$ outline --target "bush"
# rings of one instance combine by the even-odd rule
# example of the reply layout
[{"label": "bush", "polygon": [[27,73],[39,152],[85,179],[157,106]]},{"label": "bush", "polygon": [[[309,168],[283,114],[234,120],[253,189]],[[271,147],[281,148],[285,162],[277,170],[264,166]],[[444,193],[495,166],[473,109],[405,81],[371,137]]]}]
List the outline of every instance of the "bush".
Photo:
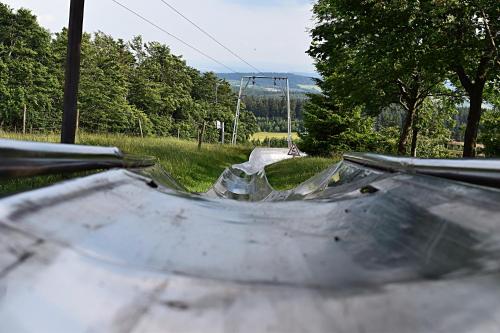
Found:
[{"label": "bush", "polygon": [[488,157],[500,157],[500,110],[491,110],[484,113],[482,119],[481,123],[480,136],[480,142],[485,145],[485,155]]}]

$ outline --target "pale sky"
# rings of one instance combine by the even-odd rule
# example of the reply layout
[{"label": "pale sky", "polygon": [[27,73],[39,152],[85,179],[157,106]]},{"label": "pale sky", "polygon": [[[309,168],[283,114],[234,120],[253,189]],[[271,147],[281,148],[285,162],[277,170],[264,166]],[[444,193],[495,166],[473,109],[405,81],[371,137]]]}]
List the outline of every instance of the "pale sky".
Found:
[{"label": "pale sky", "polygon": [[[309,48],[310,40],[308,31],[312,26],[312,0],[165,0],[189,18],[213,35],[221,42],[262,71],[289,72],[314,72],[312,61],[305,51]],[[189,65],[204,71],[228,72],[228,70],[207,59],[132,15],[109,0],[86,0],[84,31],[93,32],[100,30],[117,38],[129,39],[133,36],[140,34],[147,40],[157,40],[169,45],[175,54],[183,55]],[[167,7],[159,0],[118,0],[162,27],[237,71],[252,72],[249,67],[230,54]],[[68,24],[69,0],[0,0],[16,9],[22,7],[31,9],[38,17],[41,24],[53,32],[58,31]]]}]

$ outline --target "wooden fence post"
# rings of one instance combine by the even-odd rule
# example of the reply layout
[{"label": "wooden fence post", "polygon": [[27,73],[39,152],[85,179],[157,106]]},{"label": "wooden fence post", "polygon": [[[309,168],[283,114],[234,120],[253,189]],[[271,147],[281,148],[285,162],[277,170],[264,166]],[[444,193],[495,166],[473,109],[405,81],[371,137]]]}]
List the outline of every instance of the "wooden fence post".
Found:
[{"label": "wooden fence post", "polygon": [[142,138],[144,138],[143,132],[141,119],[139,119],[139,126],[141,137]]},{"label": "wooden fence post", "polygon": [[27,134],[26,133],[26,123],[27,113],[27,109],[26,104],[24,104],[23,113],[23,135]]}]

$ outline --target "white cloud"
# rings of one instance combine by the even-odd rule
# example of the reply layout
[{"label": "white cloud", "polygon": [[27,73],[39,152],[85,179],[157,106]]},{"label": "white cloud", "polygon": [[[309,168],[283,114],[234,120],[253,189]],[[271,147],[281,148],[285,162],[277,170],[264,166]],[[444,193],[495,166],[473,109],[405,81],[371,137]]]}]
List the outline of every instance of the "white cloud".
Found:
[{"label": "white cloud", "polygon": [[[263,71],[280,71],[309,72],[313,71],[312,60],[305,54],[310,42],[307,30],[312,24],[310,11],[312,4],[294,0],[284,1],[271,5],[231,2],[224,0],[167,0],[171,4],[205,29],[214,35],[223,43]],[[182,54],[189,64],[203,70],[224,71],[219,66],[138,19],[109,0],[86,0],[85,30],[89,32],[100,30],[119,38],[130,39],[133,35],[142,34],[146,40],[158,40],[170,45],[175,54]],[[247,67],[157,0],[142,1],[132,0],[118,0],[154,21],[167,30],[235,69],[243,71],[250,71]],[[40,18],[41,23],[53,31],[57,31],[67,24],[69,7],[69,0],[2,0],[15,8],[24,7],[32,9]]]}]

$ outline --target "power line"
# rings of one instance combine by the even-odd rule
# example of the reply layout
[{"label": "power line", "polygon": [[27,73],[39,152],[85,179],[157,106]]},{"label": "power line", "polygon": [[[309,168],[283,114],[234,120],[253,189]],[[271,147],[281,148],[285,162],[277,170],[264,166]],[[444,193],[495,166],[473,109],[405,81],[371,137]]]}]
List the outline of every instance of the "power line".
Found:
[{"label": "power line", "polygon": [[116,0],[110,0],[126,10],[139,18],[149,24],[158,29],[172,38],[173,38],[179,42],[197,52],[207,58],[231,71],[231,72],[238,73],[238,72],[214,58],[192,45],[186,42],[180,38],[174,35],[155,23],[123,4]]},{"label": "power line", "polygon": [[234,56],[247,65],[257,71],[257,73],[262,73],[260,70],[251,64],[243,58],[233,51],[220,42],[212,35],[202,28],[197,24],[191,20],[166,1],[162,0],[160,0],[161,2],[183,18],[190,23],[207,36],[219,45],[229,52]]}]

